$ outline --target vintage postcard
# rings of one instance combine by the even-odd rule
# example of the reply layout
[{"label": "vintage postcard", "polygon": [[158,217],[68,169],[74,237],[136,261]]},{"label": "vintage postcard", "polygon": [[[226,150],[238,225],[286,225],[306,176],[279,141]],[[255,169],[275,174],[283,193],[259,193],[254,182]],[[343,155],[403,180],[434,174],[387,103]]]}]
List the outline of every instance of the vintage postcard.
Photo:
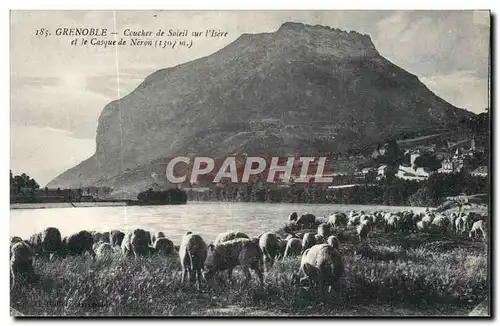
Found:
[{"label": "vintage postcard", "polygon": [[487,10],[326,11],[14,10],[10,11],[10,74],[10,307],[12,316],[249,316],[279,317],[310,316],[352,317],[491,316],[490,220],[491,216],[490,57],[491,12]]}]

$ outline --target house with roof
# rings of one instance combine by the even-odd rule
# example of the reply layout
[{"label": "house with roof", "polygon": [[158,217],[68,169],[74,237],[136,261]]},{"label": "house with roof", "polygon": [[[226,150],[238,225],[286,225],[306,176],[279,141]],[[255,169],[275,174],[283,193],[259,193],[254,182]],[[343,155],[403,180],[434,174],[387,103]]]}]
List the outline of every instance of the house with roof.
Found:
[{"label": "house with roof", "polygon": [[470,173],[472,176],[487,177],[488,175],[488,167],[486,166],[480,166],[474,170]]}]

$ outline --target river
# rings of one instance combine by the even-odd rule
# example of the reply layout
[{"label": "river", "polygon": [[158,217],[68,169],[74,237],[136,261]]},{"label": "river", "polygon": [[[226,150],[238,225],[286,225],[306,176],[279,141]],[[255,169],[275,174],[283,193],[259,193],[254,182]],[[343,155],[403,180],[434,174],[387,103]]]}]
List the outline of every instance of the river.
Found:
[{"label": "river", "polygon": [[250,236],[255,236],[263,232],[276,230],[284,225],[287,221],[289,214],[294,211],[301,213],[310,212],[319,217],[327,216],[334,212],[346,212],[363,210],[367,212],[376,210],[391,211],[407,210],[412,209],[418,213],[425,208],[413,207],[345,205],[324,204],[256,203],[192,202],[185,205],[155,206],[90,207],[53,208],[37,209],[10,209],[10,235],[25,238],[50,226],[57,227],[61,232],[63,236],[83,230],[109,231],[115,229],[126,231],[136,228],[142,228],[153,232],[160,231],[164,232],[166,237],[178,244],[183,234],[189,231],[202,235],[208,241],[212,241],[218,233],[233,230],[238,230],[246,233]]}]

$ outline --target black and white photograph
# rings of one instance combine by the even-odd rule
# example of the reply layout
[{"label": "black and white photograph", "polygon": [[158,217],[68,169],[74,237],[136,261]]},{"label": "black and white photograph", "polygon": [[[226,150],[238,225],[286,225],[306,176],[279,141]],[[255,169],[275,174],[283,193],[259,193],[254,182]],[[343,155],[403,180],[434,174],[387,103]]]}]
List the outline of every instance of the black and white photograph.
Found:
[{"label": "black and white photograph", "polygon": [[446,10],[208,10],[116,9],[85,10],[10,10],[9,78],[10,194],[8,231],[10,238],[9,265],[10,317],[40,317],[378,317],[492,317],[492,197],[491,81],[492,13],[489,9]]}]

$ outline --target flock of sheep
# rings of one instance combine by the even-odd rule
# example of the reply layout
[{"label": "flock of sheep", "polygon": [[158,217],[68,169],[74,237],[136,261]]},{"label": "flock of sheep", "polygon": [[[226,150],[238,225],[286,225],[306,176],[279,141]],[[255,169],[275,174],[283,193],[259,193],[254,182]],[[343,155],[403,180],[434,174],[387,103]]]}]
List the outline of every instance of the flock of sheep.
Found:
[{"label": "flock of sheep", "polygon": [[371,231],[377,230],[381,232],[416,232],[469,234],[469,237],[487,236],[485,217],[474,213],[445,215],[428,211],[416,214],[411,211],[392,213],[374,212],[370,214],[352,211],[349,215],[342,213],[331,214],[326,220],[320,221],[311,213],[299,215],[294,211],[289,217],[289,223],[285,229],[289,232],[281,236],[273,232],[266,232],[253,239],[243,232],[228,232],[219,234],[213,242],[207,245],[202,236],[188,232],[182,237],[180,246],[176,246],[159,231],[153,234],[142,229],[136,229],[126,233],[116,230],[105,233],[82,231],[62,239],[59,229],[52,227],[47,228],[42,232],[36,233],[26,240],[16,237],[11,238],[10,262],[12,287],[21,280],[36,281],[37,276],[34,270],[33,257],[38,256],[52,257],[57,256],[62,257],[89,254],[96,260],[119,251],[126,257],[134,257],[152,255],[178,256],[182,267],[182,284],[188,280],[199,288],[203,282],[207,282],[220,272],[227,271],[230,280],[234,268],[240,265],[247,280],[251,279],[251,270],[255,273],[262,285],[265,271],[269,271],[276,260],[295,257],[300,260],[300,270],[292,276],[292,284],[303,284],[308,283],[324,290],[338,289],[344,270],[343,258],[339,248],[340,241],[335,234],[340,235],[339,231],[348,228],[355,228],[360,242],[365,244]]}]

